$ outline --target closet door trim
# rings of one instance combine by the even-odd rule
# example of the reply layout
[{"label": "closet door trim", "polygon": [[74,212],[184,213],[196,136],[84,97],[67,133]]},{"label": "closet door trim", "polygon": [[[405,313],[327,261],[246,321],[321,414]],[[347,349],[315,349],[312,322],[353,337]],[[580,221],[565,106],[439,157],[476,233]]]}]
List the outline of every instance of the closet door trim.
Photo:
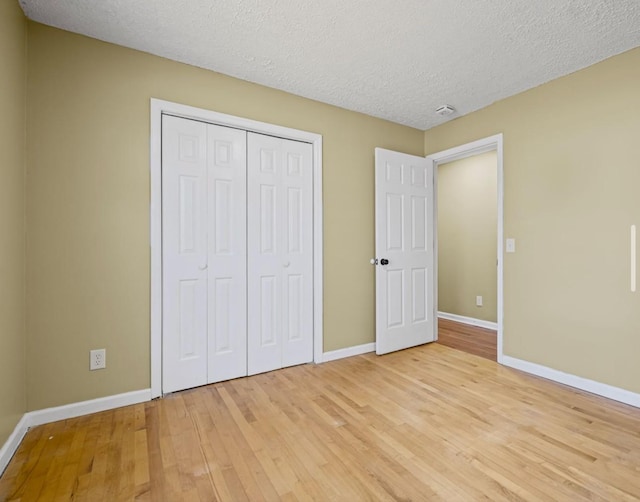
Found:
[{"label": "closet door trim", "polygon": [[151,357],[151,398],[162,396],[162,190],[161,178],[162,142],[162,115],[170,115],[220,125],[312,144],[313,148],[313,283],[314,298],[313,303],[314,363],[321,363],[323,350],[323,224],[322,187],[322,136],[318,134],[220,113],[177,103],[151,98],[150,103],[150,179],[151,186],[150,211],[151,290],[150,343]]}]

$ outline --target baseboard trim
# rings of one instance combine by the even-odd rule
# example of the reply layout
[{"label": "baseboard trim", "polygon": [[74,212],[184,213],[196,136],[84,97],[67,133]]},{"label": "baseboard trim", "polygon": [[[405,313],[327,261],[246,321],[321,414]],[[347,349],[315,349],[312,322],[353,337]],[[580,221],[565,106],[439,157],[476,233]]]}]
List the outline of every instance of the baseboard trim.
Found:
[{"label": "baseboard trim", "polygon": [[364,344],[336,350],[323,353],[323,362],[327,362],[332,361],[363,354],[373,352],[375,351],[375,343],[367,343],[369,344]]},{"label": "baseboard trim", "polygon": [[503,355],[501,363],[506,366],[516,369],[582,390],[610,399],[639,408],[640,408],[640,394],[599,382],[570,374],[541,365],[509,356]]},{"label": "baseboard trim", "polygon": [[498,326],[496,322],[487,321],[459,315],[438,311],[438,318],[441,318],[457,322],[480,327],[493,330],[497,330]]},{"label": "baseboard trim", "polygon": [[145,389],[96,399],[74,403],[57,407],[48,408],[26,413],[29,418],[29,427],[90,414],[148,401],[151,401],[151,389]]},{"label": "baseboard trim", "polygon": [[23,415],[11,434],[4,444],[0,449],[0,476],[3,474],[11,459],[17,450],[27,432],[29,427],[27,423],[27,419],[26,415]]},{"label": "baseboard trim", "polygon": [[0,475],[3,473],[29,428],[48,423],[67,419],[149,401],[151,400],[151,389],[144,389],[111,396],[54,407],[25,413],[6,442],[0,449]]}]

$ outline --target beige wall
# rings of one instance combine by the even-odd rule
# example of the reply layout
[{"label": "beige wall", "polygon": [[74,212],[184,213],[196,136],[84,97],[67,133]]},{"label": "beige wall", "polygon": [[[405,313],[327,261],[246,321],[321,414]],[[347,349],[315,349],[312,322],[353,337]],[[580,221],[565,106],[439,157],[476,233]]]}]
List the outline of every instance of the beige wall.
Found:
[{"label": "beige wall", "polygon": [[629,225],[640,223],[640,91],[640,48],[503,101],[425,133],[425,151],[431,153],[497,133],[504,132],[505,236],[517,238],[517,253],[505,255],[505,291],[504,346],[505,354],[640,393],[640,293],[631,293],[629,287]]},{"label": "beige wall", "polygon": [[[438,166],[437,183],[438,225],[438,311],[492,322],[496,322],[497,310],[497,155],[495,150]],[[476,296],[483,296],[483,303],[481,307],[476,306]]]},{"label": "beige wall", "polygon": [[[324,317],[325,351],[374,341],[374,271],[368,262],[374,249],[374,194],[373,155],[376,146],[418,154],[423,154],[423,132],[192,67],[29,22],[29,70],[28,89],[29,153],[27,182],[28,264],[28,408],[36,409],[149,387],[149,98],[154,97],[322,134],[324,141]],[[107,370],[88,372],[88,350],[103,347],[107,349]]]},{"label": "beige wall", "polygon": [[0,0],[0,111],[0,210],[0,446],[5,442],[26,409],[25,336],[24,328],[25,318],[25,287],[24,283],[25,257],[24,177],[25,163],[25,126],[26,42],[26,21],[16,1],[10,0]]}]

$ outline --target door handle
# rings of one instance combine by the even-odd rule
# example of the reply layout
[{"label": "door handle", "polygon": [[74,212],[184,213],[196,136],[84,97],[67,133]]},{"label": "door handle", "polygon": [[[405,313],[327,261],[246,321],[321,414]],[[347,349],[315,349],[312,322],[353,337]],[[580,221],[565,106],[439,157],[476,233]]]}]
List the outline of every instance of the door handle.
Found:
[{"label": "door handle", "polygon": [[389,264],[389,260],[384,258],[383,258],[380,260],[380,264],[384,266],[384,265],[388,265]]},{"label": "door handle", "polygon": [[201,270],[202,271],[207,269],[208,265],[207,264],[203,264],[198,266],[199,270]]}]

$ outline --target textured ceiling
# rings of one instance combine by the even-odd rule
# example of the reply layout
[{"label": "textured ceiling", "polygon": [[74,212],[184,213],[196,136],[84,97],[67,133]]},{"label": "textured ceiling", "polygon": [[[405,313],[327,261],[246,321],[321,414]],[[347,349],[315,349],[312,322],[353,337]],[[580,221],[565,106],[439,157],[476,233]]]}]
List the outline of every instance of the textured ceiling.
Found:
[{"label": "textured ceiling", "polygon": [[[426,129],[640,45],[640,1],[634,0],[173,0],[19,0],[28,18],[59,28],[197,66],[420,129]],[[434,109],[445,102],[454,106],[458,113],[445,119],[435,114]]]}]

